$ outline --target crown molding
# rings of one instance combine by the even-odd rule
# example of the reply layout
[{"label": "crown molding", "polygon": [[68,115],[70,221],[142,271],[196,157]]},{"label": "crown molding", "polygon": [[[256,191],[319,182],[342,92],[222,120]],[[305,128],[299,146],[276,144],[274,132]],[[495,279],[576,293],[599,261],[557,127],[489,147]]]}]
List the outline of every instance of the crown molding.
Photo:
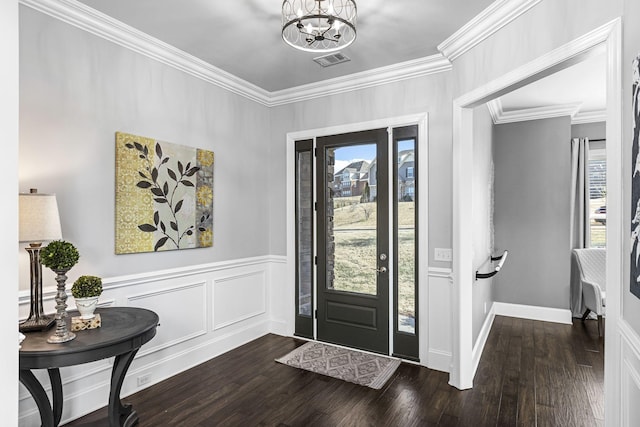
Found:
[{"label": "crown molding", "polygon": [[21,4],[85,31],[179,70],[219,87],[268,107],[287,104],[390,83],[451,70],[451,62],[439,53],[435,55],[349,75],[273,92],[268,91],[206,62],[75,0],[18,0]]},{"label": "crown molding", "polygon": [[271,92],[270,103],[273,106],[312,99],[396,82],[451,70],[452,66],[451,62],[441,54],[434,55],[361,72],[277,91]]},{"label": "crown molding", "polygon": [[573,103],[540,107],[522,109],[509,111],[504,112],[500,99],[496,99],[487,103],[489,110],[494,124],[501,124],[535,120],[546,119],[565,116],[574,117],[583,103]]},{"label": "crown molding", "polygon": [[444,41],[437,47],[440,52],[451,61],[457,58],[529,10],[542,0],[497,0]]},{"label": "crown molding", "polygon": [[487,102],[486,105],[488,109],[494,124],[497,124],[502,114],[503,114],[502,105],[500,98],[497,98]]},{"label": "crown molding", "polygon": [[565,116],[571,116],[571,125],[601,122],[606,122],[607,109],[584,112],[579,111],[581,103],[574,103],[541,107],[508,111],[504,112],[500,97],[490,101],[486,104],[494,124],[500,124],[551,118]]},{"label": "crown molding", "polygon": [[580,124],[584,124],[602,122],[606,122],[607,114],[606,108],[602,110],[583,112],[577,112],[572,118],[571,124],[573,125]]}]

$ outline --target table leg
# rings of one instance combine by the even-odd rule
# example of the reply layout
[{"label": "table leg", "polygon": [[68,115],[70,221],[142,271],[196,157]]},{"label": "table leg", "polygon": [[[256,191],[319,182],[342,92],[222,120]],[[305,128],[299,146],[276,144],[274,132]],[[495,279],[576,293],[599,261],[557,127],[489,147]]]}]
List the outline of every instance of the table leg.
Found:
[{"label": "table leg", "polygon": [[137,424],[138,420],[138,416],[130,404],[122,404],[120,397],[121,388],[127,371],[133,360],[138,350],[138,349],[128,353],[116,356],[115,359],[111,377],[111,384],[108,409],[109,415],[109,427],[128,427]]},{"label": "table leg", "polygon": [[52,389],[53,403],[53,407],[54,425],[57,426],[59,425],[61,418],[63,406],[63,392],[61,379],[59,369],[57,368],[49,368],[48,372]]},{"label": "table leg", "polygon": [[19,381],[25,386],[32,396],[37,405],[40,415],[42,427],[54,427],[58,425],[54,423],[54,416],[49,399],[43,387],[30,370],[21,370],[19,372]]}]

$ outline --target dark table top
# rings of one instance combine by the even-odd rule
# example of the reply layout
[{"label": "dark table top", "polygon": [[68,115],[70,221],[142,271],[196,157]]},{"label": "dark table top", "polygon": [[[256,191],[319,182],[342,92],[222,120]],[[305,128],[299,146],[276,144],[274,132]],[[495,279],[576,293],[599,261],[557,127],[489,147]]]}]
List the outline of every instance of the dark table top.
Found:
[{"label": "dark table top", "polygon": [[[61,344],[53,344],[47,343],[47,338],[55,333],[55,326],[47,331],[30,332],[25,334],[26,338],[22,343],[19,353],[19,361],[20,369],[37,369],[56,368],[86,363],[130,352],[138,349],[155,336],[159,318],[157,314],[147,309],[128,307],[108,307],[95,310],[101,315],[101,328],[73,332],[77,335],[75,339]],[[78,312],[68,312],[67,325],[70,330],[72,316]]]}]

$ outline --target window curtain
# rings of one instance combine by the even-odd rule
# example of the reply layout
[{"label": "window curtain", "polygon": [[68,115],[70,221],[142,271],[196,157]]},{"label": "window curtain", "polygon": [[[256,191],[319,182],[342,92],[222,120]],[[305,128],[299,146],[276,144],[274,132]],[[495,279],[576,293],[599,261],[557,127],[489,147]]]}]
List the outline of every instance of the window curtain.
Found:
[{"label": "window curtain", "polygon": [[[571,142],[571,189],[570,212],[570,249],[588,247],[590,239],[589,213],[589,176],[588,172],[589,158],[589,138],[573,138]],[[582,290],[580,284],[580,275],[576,261],[572,253],[571,260],[571,295],[570,295],[572,315],[580,318],[584,312],[584,308],[582,300]]]}]

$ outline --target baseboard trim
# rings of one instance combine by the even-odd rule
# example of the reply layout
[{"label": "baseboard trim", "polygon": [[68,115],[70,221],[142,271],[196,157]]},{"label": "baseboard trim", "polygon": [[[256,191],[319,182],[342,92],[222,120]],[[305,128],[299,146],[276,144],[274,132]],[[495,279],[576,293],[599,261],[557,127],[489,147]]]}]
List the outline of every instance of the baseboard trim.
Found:
[{"label": "baseboard trim", "polygon": [[477,339],[473,347],[472,354],[472,362],[473,376],[475,377],[476,372],[488,338],[493,322],[495,318],[495,302],[486,317]]},{"label": "baseboard trim", "polygon": [[270,326],[270,333],[286,337],[294,336],[289,330],[289,326],[285,320],[275,319],[271,319]]},{"label": "baseboard trim", "polygon": [[545,307],[516,304],[499,302],[495,302],[492,309],[495,315],[499,315],[511,317],[550,322],[565,324],[572,324],[572,317],[570,309],[561,309]]},{"label": "baseboard trim", "polygon": [[437,350],[429,350],[428,355],[428,368],[431,369],[449,373],[451,369],[452,355],[450,352],[441,351]]}]

